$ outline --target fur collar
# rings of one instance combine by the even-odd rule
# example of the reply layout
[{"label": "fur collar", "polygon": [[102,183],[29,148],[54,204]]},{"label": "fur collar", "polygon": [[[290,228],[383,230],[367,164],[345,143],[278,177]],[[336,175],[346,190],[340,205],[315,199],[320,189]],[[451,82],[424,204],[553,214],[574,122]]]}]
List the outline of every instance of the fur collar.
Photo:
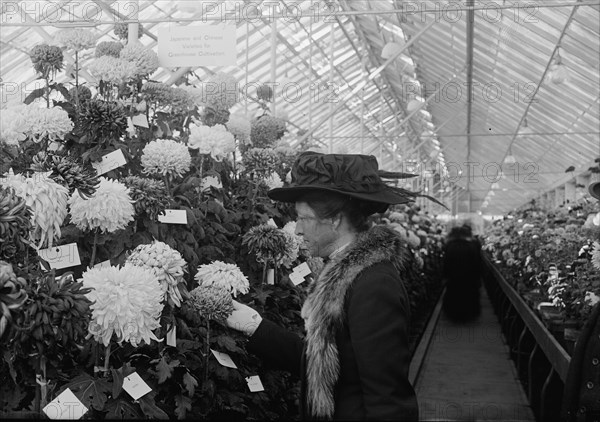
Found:
[{"label": "fur collar", "polygon": [[399,273],[403,273],[410,253],[403,240],[397,232],[385,226],[376,226],[367,231],[358,235],[354,243],[326,264],[310,288],[308,296],[302,308],[302,316],[305,320],[306,338],[306,346],[307,402],[309,415],[331,419],[334,414],[334,388],[339,376],[339,361],[336,340],[336,333],[343,326],[345,318],[344,309],[347,294],[358,275],[366,268],[383,261],[391,261]]}]

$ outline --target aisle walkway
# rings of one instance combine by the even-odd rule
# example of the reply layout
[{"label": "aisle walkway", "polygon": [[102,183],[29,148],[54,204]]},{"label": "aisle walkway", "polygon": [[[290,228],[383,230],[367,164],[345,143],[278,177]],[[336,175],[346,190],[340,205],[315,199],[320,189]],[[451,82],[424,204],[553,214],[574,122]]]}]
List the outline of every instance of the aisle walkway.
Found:
[{"label": "aisle walkway", "polygon": [[535,420],[523,389],[516,375],[516,371],[509,357],[508,349],[502,338],[499,324],[485,290],[482,287],[482,314],[476,321],[462,325],[451,322],[441,313],[415,387],[419,403],[421,420],[502,421],[531,421]]}]

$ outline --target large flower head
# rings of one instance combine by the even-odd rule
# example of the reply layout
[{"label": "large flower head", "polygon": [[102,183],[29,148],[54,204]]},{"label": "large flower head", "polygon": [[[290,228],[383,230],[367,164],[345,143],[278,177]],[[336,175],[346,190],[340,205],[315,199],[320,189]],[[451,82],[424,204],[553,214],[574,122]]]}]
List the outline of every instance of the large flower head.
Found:
[{"label": "large flower head", "polygon": [[26,204],[25,199],[16,194],[13,188],[0,186],[0,231],[2,234],[2,240],[0,243],[0,259],[5,259],[12,260],[16,253],[26,249],[26,242],[31,225],[31,210]]},{"label": "large flower head", "polygon": [[88,330],[96,340],[108,346],[114,333],[118,342],[129,342],[136,348],[143,341],[148,344],[153,340],[159,341],[152,331],[160,327],[159,319],[164,305],[162,304],[163,292],[156,276],[151,270],[133,265],[127,264],[121,268],[115,267],[93,268],[83,273],[83,287],[93,289],[85,296],[91,301],[92,317]]},{"label": "large flower head", "polygon": [[192,92],[188,89],[176,87],[172,87],[164,83],[156,82],[147,82],[142,87],[142,95],[144,99],[151,103],[156,103],[159,107],[166,108],[170,108],[172,112],[186,112],[194,108],[197,100]]},{"label": "large flower head", "polygon": [[88,68],[91,73],[97,78],[107,83],[118,84],[124,83],[135,77],[137,70],[135,63],[119,58],[106,55],[96,58],[89,63]]},{"label": "large flower head", "polygon": [[34,46],[30,53],[30,57],[35,70],[42,75],[47,76],[51,73],[54,73],[61,70],[63,66],[63,59],[64,61],[63,53],[60,47],[56,46],[52,46],[45,44]]},{"label": "large flower head", "polygon": [[289,222],[283,227],[282,231],[286,237],[286,243],[285,252],[281,260],[281,265],[289,269],[297,259],[300,253],[300,249],[304,242],[302,237],[295,234],[296,224],[295,222]]},{"label": "large flower head", "polygon": [[206,82],[203,85],[204,102],[210,107],[219,110],[228,110],[239,101],[238,89],[238,84],[236,78],[228,74],[220,72],[210,76]]},{"label": "large flower head", "polygon": [[221,261],[213,261],[212,263],[199,266],[195,278],[198,282],[200,286],[213,286],[222,289],[236,297],[238,293],[245,294],[249,292],[249,284],[248,280],[237,265],[225,263]]},{"label": "large flower head", "polygon": [[288,238],[282,230],[268,224],[261,224],[250,229],[242,238],[242,244],[247,245],[251,252],[255,254],[258,262],[276,264],[285,256],[288,243]]},{"label": "large flower head", "polygon": [[107,56],[111,56],[117,58],[120,56],[120,53],[124,46],[121,42],[115,41],[104,41],[97,44],[95,51],[95,57]]},{"label": "large flower head", "polygon": [[15,144],[28,138],[35,142],[39,142],[45,138],[52,140],[61,139],[72,130],[74,126],[66,111],[59,107],[47,108],[41,108],[37,104],[33,103],[28,105],[20,105],[9,108],[3,111],[2,119],[0,119],[0,136],[7,144]]},{"label": "large flower head", "polygon": [[156,220],[158,215],[164,212],[169,205],[169,199],[165,185],[162,180],[157,180],[135,176],[129,176],[123,179],[123,183],[130,189],[130,195],[134,203],[135,212],[137,216],[145,214],[152,220]]},{"label": "large flower head", "polygon": [[17,195],[24,199],[27,205],[32,211],[31,221],[32,227],[31,237],[37,242],[37,247],[39,248],[45,245],[51,247],[56,239],[60,237],[61,232],[60,228],[68,212],[67,207],[68,189],[58,184],[49,177],[48,173],[35,173],[30,177],[26,177],[20,174],[15,176],[11,170],[6,178],[0,178],[0,184],[12,187]]},{"label": "large flower head", "polygon": [[191,161],[191,157],[187,147],[183,144],[174,140],[166,139],[159,139],[149,143],[144,147],[141,159],[144,174],[167,175],[171,177],[181,177],[190,169]]},{"label": "large flower head", "polygon": [[210,320],[224,321],[226,319],[232,314],[234,309],[233,305],[232,298],[228,291],[220,287],[208,285],[203,285],[197,287],[190,292],[190,300],[186,302],[189,306],[197,312],[203,317]]},{"label": "large flower head", "polygon": [[251,123],[246,117],[234,114],[230,116],[228,121],[226,124],[227,129],[234,135],[237,140],[244,144],[248,144],[250,141]]},{"label": "large flower head", "polygon": [[220,161],[230,153],[235,151],[235,140],[233,135],[222,125],[218,124],[211,127],[203,125],[190,124],[190,134],[188,142],[188,147],[192,149],[198,149],[201,154],[210,154],[215,160]]},{"label": "large flower head", "polygon": [[277,153],[271,149],[267,148],[251,148],[245,152],[243,156],[243,164],[247,173],[255,175],[260,178],[265,178],[269,175],[274,172],[279,160]]},{"label": "large flower head", "polygon": [[99,183],[97,172],[92,166],[87,166],[70,156],[53,155],[43,152],[39,152],[34,158],[32,166],[36,171],[50,171],[49,177],[58,183],[68,188],[72,194],[76,189],[84,199],[94,194]]},{"label": "large flower head", "polygon": [[101,143],[110,140],[118,140],[121,136],[125,134],[127,127],[127,115],[125,109],[120,103],[116,102],[103,101],[99,99],[96,99],[85,102],[79,117],[78,131],[88,136],[92,140]]},{"label": "large flower head", "polygon": [[20,277],[17,277],[13,271],[12,265],[6,262],[0,260],[0,307],[1,311],[0,316],[0,338],[2,338],[6,330],[10,325],[12,321],[12,317],[11,312],[15,312],[24,304],[27,299],[27,294],[25,290],[26,284],[26,280]]},{"label": "large flower head", "polygon": [[135,64],[136,68],[136,76],[143,76],[154,73],[159,67],[159,62],[158,55],[153,50],[146,48],[140,43],[125,46],[120,52],[120,58],[126,60]]},{"label": "large flower head", "polygon": [[90,31],[82,28],[74,28],[72,29],[67,29],[61,30],[55,33],[54,38],[55,43],[61,46],[72,49],[75,51],[80,51],[91,48],[95,46],[97,37]]},{"label": "large flower head", "polygon": [[179,252],[163,242],[155,241],[150,244],[139,245],[135,248],[125,262],[152,270],[158,279],[169,304],[176,306],[180,306],[183,299],[179,288],[179,284],[185,281],[183,277],[186,267],[186,263]]},{"label": "large flower head", "polygon": [[98,229],[103,232],[113,232],[124,227],[133,220],[134,211],[133,202],[129,194],[128,188],[120,182],[102,177],[100,177],[100,183],[94,195],[88,199],[84,199],[76,192],[72,194],[69,200],[71,215],[71,220],[76,226],[82,230],[91,230]]},{"label": "large flower head", "polygon": [[284,135],[286,128],[286,122],[279,118],[267,115],[264,115],[257,118],[252,122],[251,131],[251,141],[254,146],[260,148],[267,148],[271,147]]},{"label": "large flower head", "polygon": [[24,133],[24,128],[26,124],[26,111],[28,106],[22,104],[2,109],[2,118],[0,118],[0,141],[8,145],[18,145],[20,141],[24,141],[27,137]]}]

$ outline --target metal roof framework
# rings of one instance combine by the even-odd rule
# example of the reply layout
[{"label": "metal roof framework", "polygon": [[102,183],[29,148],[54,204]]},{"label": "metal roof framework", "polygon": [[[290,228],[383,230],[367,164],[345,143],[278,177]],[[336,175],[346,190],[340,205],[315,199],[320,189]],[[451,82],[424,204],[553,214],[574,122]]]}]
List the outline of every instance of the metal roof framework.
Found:
[{"label": "metal roof framework", "polygon": [[[252,96],[252,89],[262,83],[279,83],[273,112],[289,120],[287,140],[294,147],[310,145],[323,151],[374,154],[384,169],[416,172],[420,176],[411,182],[412,186],[437,197],[457,212],[501,214],[551,192],[562,192],[562,198],[582,196],[587,182],[598,175],[589,173],[600,153],[600,0],[525,2],[504,0],[426,1],[374,0],[296,1],[195,1],[140,0],[46,1],[1,1],[0,57],[3,92],[32,89],[38,82],[27,53],[35,44],[52,41],[53,33],[65,27],[85,26],[97,34],[98,41],[117,40],[112,30],[116,21],[133,22],[136,17],[145,27],[139,42],[156,50],[158,29],[171,25],[232,24],[237,30],[237,66],[169,69],[160,68],[151,79],[171,83],[198,83],[216,71],[230,72],[249,93],[231,111],[252,116],[261,110]],[[558,56],[568,71],[568,80],[558,84],[549,77]],[[382,58],[382,49],[392,41],[402,48],[389,58]],[[90,49],[79,56],[83,70],[95,52]],[[71,79],[62,71],[56,79],[67,83]],[[94,78],[84,71],[79,76],[90,83]],[[74,58],[65,56],[68,65]],[[564,171],[574,165],[574,172]]]}]

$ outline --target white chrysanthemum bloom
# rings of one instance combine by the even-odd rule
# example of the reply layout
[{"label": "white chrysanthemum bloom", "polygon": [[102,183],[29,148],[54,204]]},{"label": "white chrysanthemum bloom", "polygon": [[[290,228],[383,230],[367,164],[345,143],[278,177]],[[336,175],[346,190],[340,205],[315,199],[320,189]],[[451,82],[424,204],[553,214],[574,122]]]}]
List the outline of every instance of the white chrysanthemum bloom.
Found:
[{"label": "white chrysanthemum bloom", "polygon": [[224,73],[217,73],[210,76],[207,81],[203,85],[203,101],[211,107],[223,110],[223,109],[227,110],[237,103],[239,98],[237,80],[231,75]]},{"label": "white chrysanthemum bloom", "polygon": [[218,124],[211,127],[203,125],[190,124],[190,134],[188,142],[188,147],[192,149],[198,149],[201,154],[210,154],[215,160],[220,161],[230,153],[235,151],[235,140],[233,134],[227,131],[224,125]]},{"label": "white chrysanthemum bloom", "polygon": [[191,163],[191,157],[187,147],[182,143],[168,139],[158,139],[149,143],[144,147],[141,161],[143,168],[143,172],[147,174],[157,174],[181,177],[190,169]]},{"label": "white chrysanthemum bloom", "polygon": [[126,60],[135,64],[136,68],[136,75],[142,76],[154,73],[158,69],[159,65],[158,55],[152,50],[144,47],[141,43],[137,43],[125,46],[120,52],[120,58]]},{"label": "white chrysanthemum bloom", "polygon": [[75,191],[69,200],[71,216],[71,220],[76,226],[82,230],[90,230],[98,229],[102,232],[113,232],[119,229],[125,228],[128,223],[133,221],[134,211],[133,201],[129,194],[129,189],[122,183],[102,177],[99,177],[100,183],[94,195],[85,200]]},{"label": "white chrysanthemum bloom", "polygon": [[248,144],[250,142],[251,124],[250,120],[244,116],[236,115],[231,115],[226,125],[228,131],[232,133],[235,137],[237,139],[244,144]]},{"label": "white chrysanthemum bloom", "polygon": [[186,92],[193,101],[196,106],[205,106],[205,104],[203,100],[203,90],[202,88],[198,88],[190,85],[180,85],[182,86],[178,86],[178,88]]},{"label": "white chrysanthemum bloom", "polygon": [[276,172],[272,172],[267,178],[263,179],[263,183],[269,187],[269,189],[273,189],[278,188],[283,186],[283,182],[280,177]]},{"label": "white chrysanthemum bloom", "polygon": [[27,137],[24,133],[24,129],[26,126],[26,116],[27,106],[23,104],[22,105],[7,108],[2,111],[2,116],[0,119],[0,140],[9,145],[18,145],[19,141],[24,141]]},{"label": "white chrysanthemum bloom", "polygon": [[24,134],[35,142],[40,142],[46,135],[51,141],[62,138],[72,130],[74,126],[66,111],[59,107],[47,108],[41,108],[34,104],[30,104],[24,109],[25,113],[22,129]]},{"label": "white chrysanthemum bloom", "polygon": [[49,177],[50,172],[46,173],[35,173],[30,177],[26,177],[20,174],[16,175],[10,170],[7,176],[0,179],[0,185],[9,186],[14,188],[16,194],[25,200],[27,206],[31,208],[32,212],[31,217],[32,227],[31,238],[37,242],[37,247],[40,248],[45,245],[51,247],[54,241],[60,237],[61,233],[60,228],[68,212],[67,206],[68,192],[67,188],[57,183]]},{"label": "white chrysanthemum bloom", "polygon": [[213,261],[212,263],[199,266],[195,278],[198,282],[200,286],[215,286],[224,289],[232,294],[236,298],[238,293],[245,294],[249,292],[249,284],[248,280],[236,264],[228,264],[221,261]]},{"label": "white chrysanthemum bloom", "polygon": [[156,276],[150,269],[127,264],[121,268],[115,267],[93,268],[83,273],[83,287],[93,289],[85,295],[91,302],[92,317],[87,331],[97,340],[108,346],[114,333],[118,342],[129,342],[136,348],[143,341],[148,344],[153,340],[160,341],[152,331],[160,327],[160,316],[164,306],[162,302],[163,292]]},{"label": "white chrysanthemum bloom", "polygon": [[600,300],[600,296],[596,295],[595,293],[590,291],[586,291],[585,297],[584,300],[588,305],[592,307],[596,305]]},{"label": "white chrysanthemum bloom", "polygon": [[600,243],[596,241],[593,244],[594,249],[593,249],[591,258],[591,262],[594,268],[595,268],[600,271]]},{"label": "white chrysanthemum bloom", "polygon": [[91,61],[88,66],[88,70],[97,78],[107,83],[118,84],[126,82],[136,76],[137,68],[135,64],[126,60],[109,56],[101,56]]},{"label": "white chrysanthemum bloom", "polygon": [[165,243],[159,241],[155,241],[151,244],[146,244],[137,246],[126,260],[126,263],[147,268],[153,271],[160,283],[164,294],[169,304],[173,306],[180,306],[183,299],[180,291],[178,285],[184,281],[184,275],[186,263],[179,252]]},{"label": "white chrysanthemum bloom", "polygon": [[284,255],[281,260],[281,265],[289,269],[298,258],[300,250],[300,248],[304,242],[302,237],[295,234],[296,222],[288,222],[283,228],[282,230],[286,237],[286,246]]},{"label": "white chrysanthemum bloom", "polygon": [[73,29],[66,29],[58,31],[54,35],[54,41],[57,45],[66,47],[78,51],[93,48],[96,44],[97,38],[91,31],[79,28],[75,28]]}]

